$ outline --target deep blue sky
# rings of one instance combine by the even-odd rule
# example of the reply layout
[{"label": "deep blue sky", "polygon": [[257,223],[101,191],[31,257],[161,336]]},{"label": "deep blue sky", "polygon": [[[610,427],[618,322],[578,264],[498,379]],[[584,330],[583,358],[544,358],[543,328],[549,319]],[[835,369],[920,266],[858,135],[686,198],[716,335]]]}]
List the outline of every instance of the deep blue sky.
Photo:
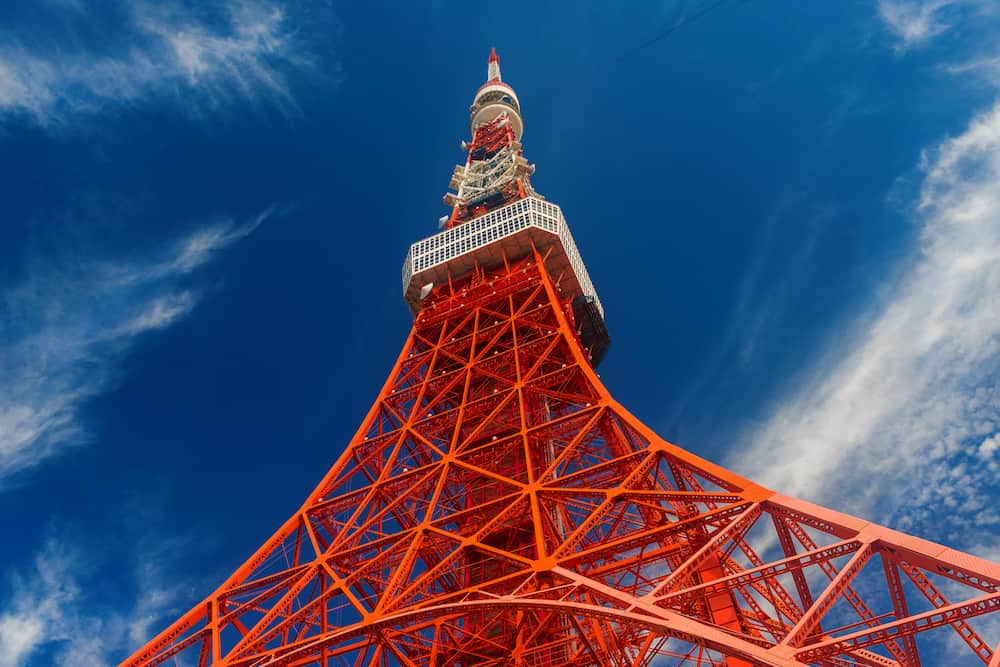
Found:
[{"label": "deep blue sky", "polygon": [[613,345],[599,372],[617,398],[664,437],[781,490],[996,559],[1000,556],[995,476],[1000,468],[1000,105],[1000,17],[993,2],[734,0],[689,23],[708,0],[611,3],[310,2],[17,0],[0,5],[0,526],[0,665],[113,662],[218,584],[294,510],[339,453],[373,399],[406,336],[410,317],[400,294],[399,269],[409,243],[435,232],[447,182],[468,131],[467,105],[484,76],[489,46],[498,47],[505,79],[518,90],[525,120],[524,153],[538,168],[532,184],[563,208],[604,304]]}]

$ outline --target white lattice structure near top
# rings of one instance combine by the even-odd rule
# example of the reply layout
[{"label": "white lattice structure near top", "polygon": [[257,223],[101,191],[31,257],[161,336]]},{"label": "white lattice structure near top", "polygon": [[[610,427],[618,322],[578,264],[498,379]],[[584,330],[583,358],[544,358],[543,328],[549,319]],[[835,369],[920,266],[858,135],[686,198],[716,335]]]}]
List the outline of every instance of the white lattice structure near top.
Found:
[{"label": "white lattice structure near top", "polygon": [[460,225],[419,241],[411,245],[402,269],[403,295],[414,312],[433,285],[447,282],[449,276],[465,275],[475,267],[489,268],[501,265],[506,255],[508,262],[530,254],[533,246],[546,256],[546,267],[557,280],[564,296],[573,299],[580,296],[592,298],[603,318],[603,309],[560,208],[532,195]]},{"label": "white lattice structure near top", "polygon": [[[448,205],[454,206],[457,202],[470,202],[490,193],[498,190],[515,179],[527,176],[534,172],[534,167],[528,163],[521,153],[521,143],[515,142],[508,146],[504,146],[485,160],[471,160],[465,165],[457,165],[454,169],[449,187],[456,189],[458,193],[445,195],[444,202]],[[505,110],[499,113],[500,124],[511,122],[511,117]]]}]

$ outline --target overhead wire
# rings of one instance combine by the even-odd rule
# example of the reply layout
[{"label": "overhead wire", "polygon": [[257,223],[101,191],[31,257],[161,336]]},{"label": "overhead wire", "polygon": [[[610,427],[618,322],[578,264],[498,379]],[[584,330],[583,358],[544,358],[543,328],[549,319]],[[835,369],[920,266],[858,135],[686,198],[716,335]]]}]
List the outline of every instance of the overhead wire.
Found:
[{"label": "overhead wire", "polygon": [[667,38],[681,29],[695,22],[731,1],[732,0],[715,0],[694,13],[684,17],[679,21],[670,25],[656,35],[627,52],[622,55],[620,59],[624,59],[637,53]]}]

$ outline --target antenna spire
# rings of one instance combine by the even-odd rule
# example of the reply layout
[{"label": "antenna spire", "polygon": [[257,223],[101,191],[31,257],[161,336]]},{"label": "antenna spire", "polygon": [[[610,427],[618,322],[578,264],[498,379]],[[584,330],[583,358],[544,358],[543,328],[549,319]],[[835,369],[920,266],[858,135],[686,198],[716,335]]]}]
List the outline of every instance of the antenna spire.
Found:
[{"label": "antenna spire", "polygon": [[495,47],[491,47],[491,50],[488,62],[488,72],[487,81],[501,81],[500,65],[500,61],[495,49]]}]

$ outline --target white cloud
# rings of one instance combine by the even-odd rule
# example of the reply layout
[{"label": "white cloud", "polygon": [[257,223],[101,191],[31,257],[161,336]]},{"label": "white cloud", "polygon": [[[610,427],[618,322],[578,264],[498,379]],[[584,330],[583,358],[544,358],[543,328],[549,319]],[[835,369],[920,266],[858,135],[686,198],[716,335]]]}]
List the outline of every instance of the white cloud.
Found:
[{"label": "white cloud", "polygon": [[1000,434],[997,434],[982,441],[982,443],[978,446],[977,451],[979,458],[988,464],[994,463],[996,453],[1000,450]]},{"label": "white cloud", "polygon": [[[306,25],[296,23],[278,4],[267,0],[230,0],[221,4],[223,14],[209,21],[196,3],[190,8],[176,1],[163,3],[136,2],[123,5],[126,21],[115,33],[115,49],[102,52],[72,48],[74,42],[55,44],[29,32],[0,34],[0,97],[0,116],[26,118],[43,127],[60,127],[81,116],[117,110],[156,98],[170,98],[195,116],[230,102],[266,100],[288,113],[296,108],[288,81],[289,72],[308,70],[314,75],[321,76],[304,36]],[[60,14],[62,21],[74,18],[83,24],[93,19],[82,11]]]},{"label": "white cloud", "polygon": [[1000,82],[1000,56],[992,56],[988,57],[979,57],[956,64],[945,66],[945,71],[950,74],[972,74],[979,75],[987,81],[993,83]]},{"label": "white cloud", "polygon": [[47,640],[60,640],[64,638],[65,624],[60,622],[63,609],[74,602],[80,591],[72,575],[73,561],[52,542],[36,557],[33,570],[27,580],[16,575],[12,583],[13,592],[10,602],[0,615],[0,667],[14,667],[25,664],[28,657],[38,645]]},{"label": "white cloud", "polygon": [[180,285],[180,279],[211,259],[214,253],[252,232],[270,212],[266,212],[244,226],[222,221],[202,228],[159,256],[142,261],[108,262],[83,262],[71,268],[48,268],[35,274],[29,281],[0,293],[0,397],[0,485],[11,476],[87,439],[87,430],[78,417],[82,404],[109,386],[120,360],[139,335],[171,325],[187,315],[197,303],[197,293]]},{"label": "white cloud", "polygon": [[1000,453],[995,443],[1000,431],[1000,108],[1000,103],[972,121],[966,130],[923,155],[924,181],[913,221],[921,227],[919,249],[899,282],[884,287],[889,296],[827,355],[777,408],[766,423],[750,437],[750,447],[732,455],[730,465],[773,488],[984,554],[1000,547],[1000,511],[991,499],[997,491]]},{"label": "white cloud", "polygon": [[186,239],[180,246],[175,258],[167,265],[163,269],[168,272],[187,272],[207,261],[213,253],[250,234],[266,219],[272,215],[274,211],[273,206],[260,214],[246,225],[234,226],[230,224],[218,224],[201,229]]},{"label": "white cloud", "polygon": [[127,323],[120,331],[125,335],[134,335],[147,330],[164,328],[174,321],[190,312],[194,305],[196,299],[188,289],[177,292],[154,298],[143,311]]},{"label": "white cloud", "polygon": [[898,39],[897,50],[902,51],[925,42],[948,29],[949,25],[942,16],[947,9],[958,4],[956,0],[879,0],[878,5],[879,15],[886,27]]},{"label": "white cloud", "polygon": [[[171,559],[171,551],[182,553],[186,545],[157,536],[158,548],[149,551],[149,539],[139,537],[135,553],[115,553],[115,583],[126,582],[131,590],[113,604],[109,597],[109,587],[96,585],[107,578],[102,572],[110,564],[106,546],[86,540],[76,545],[68,543],[63,531],[56,538],[50,529],[50,536],[35,555],[30,566],[8,572],[10,593],[0,607],[0,667],[22,667],[41,650],[45,650],[46,663],[64,667],[89,667],[114,664],[150,638],[151,625],[162,623],[163,617],[178,613],[186,582],[179,582],[176,575],[165,576],[163,564]],[[164,581],[175,582],[170,588],[164,587]]]}]

